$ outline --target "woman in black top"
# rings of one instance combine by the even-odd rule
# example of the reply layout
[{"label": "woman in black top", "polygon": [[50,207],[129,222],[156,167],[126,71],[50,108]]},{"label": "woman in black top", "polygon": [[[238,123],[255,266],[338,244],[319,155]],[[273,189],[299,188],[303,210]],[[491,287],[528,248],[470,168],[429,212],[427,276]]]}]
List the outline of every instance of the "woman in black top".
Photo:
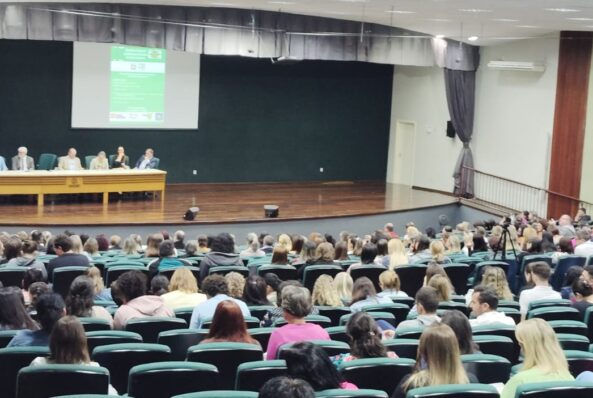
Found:
[{"label": "woman in black top", "polygon": [[125,154],[125,150],[123,146],[119,146],[117,150],[117,154],[114,157],[111,164],[111,168],[121,168],[128,169],[130,168],[129,157]]}]

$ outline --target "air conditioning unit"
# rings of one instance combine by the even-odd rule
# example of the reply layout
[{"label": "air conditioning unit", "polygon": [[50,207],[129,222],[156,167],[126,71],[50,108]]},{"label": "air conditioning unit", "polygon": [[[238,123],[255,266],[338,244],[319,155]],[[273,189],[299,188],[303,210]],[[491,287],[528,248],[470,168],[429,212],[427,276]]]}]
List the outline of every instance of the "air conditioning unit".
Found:
[{"label": "air conditioning unit", "polygon": [[492,69],[500,70],[515,71],[540,72],[545,72],[545,65],[541,63],[531,62],[507,61],[493,60],[488,63],[488,67]]}]

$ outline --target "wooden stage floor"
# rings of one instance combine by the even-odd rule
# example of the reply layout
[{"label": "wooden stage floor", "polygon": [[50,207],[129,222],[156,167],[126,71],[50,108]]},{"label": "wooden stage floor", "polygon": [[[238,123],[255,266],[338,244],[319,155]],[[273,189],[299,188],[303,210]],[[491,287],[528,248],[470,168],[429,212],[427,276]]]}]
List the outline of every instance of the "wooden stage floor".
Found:
[{"label": "wooden stage floor", "polygon": [[199,215],[193,223],[225,223],[270,221],[264,218],[263,204],[276,204],[280,206],[280,220],[311,219],[389,213],[456,203],[457,199],[451,196],[413,189],[407,186],[388,184],[384,182],[336,182],[251,183],[215,184],[173,184],[167,186],[164,204],[158,199],[143,199],[128,197],[122,199],[112,198],[106,207],[101,203],[100,195],[86,197],[79,201],[68,198],[47,196],[44,208],[38,208],[33,198],[11,197],[0,202],[0,225],[9,226],[19,225],[32,227],[70,225],[163,225],[188,223],[181,218],[189,207],[197,206],[201,209]]}]

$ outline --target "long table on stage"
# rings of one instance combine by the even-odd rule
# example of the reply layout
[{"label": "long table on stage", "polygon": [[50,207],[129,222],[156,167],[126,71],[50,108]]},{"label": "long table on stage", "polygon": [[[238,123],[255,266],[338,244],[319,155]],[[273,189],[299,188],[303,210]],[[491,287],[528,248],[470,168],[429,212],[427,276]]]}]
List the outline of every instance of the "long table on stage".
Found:
[{"label": "long table on stage", "polygon": [[38,195],[38,206],[44,206],[44,194],[69,194],[92,193],[103,193],[103,204],[108,204],[109,193],[116,192],[147,192],[151,191],[160,192],[161,201],[164,202],[166,171],[147,169],[143,170],[129,169],[114,169],[110,170],[91,170],[69,171],[58,170],[46,171],[10,171],[0,172],[0,195]]}]

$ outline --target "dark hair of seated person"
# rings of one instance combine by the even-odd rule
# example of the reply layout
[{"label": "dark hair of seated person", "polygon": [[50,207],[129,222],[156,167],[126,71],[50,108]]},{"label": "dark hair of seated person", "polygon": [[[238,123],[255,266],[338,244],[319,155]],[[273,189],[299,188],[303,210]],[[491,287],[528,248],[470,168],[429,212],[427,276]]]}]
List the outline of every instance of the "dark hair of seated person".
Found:
[{"label": "dark hair of seated person", "polygon": [[42,330],[48,333],[50,333],[57,321],[65,315],[65,305],[64,301],[60,295],[55,293],[46,293],[39,297],[36,303],[37,318]]},{"label": "dark hair of seated person", "polygon": [[351,349],[350,354],[358,359],[367,358],[387,357],[387,351],[381,340],[381,332],[375,320],[368,314],[364,312],[357,312],[350,317],[346,326],[346,331]]},{"label": "dark hair of seated person", "polygon": [[458,340],[460,353],[462,355],[475,353],[479,352],[479,347],[473,340],[471,326],[467,317],[460,310],[450,310],[445,312],[441,318],[441,323],[449,326],[454,332]]},{"label": "dark hair of seated person", "polygon": [[315,391],[320,391],[328,389],[338,389],[344,380],[342,376],[337,369],[332,363],[326,352],[320,347],[308,342],[301,342],[292,345],[290,348],[283,350],[282,357],[286,360],[287,368],[287,372],[290,377],[302,379],[309,383]]},{"label": "dark hair of seated person", "polygon": [[23,298],[21,290],[16,287],[2,287],[0,290],[0,330],[17,330],[24,329],[37,330],[38,328],[36,324],[29,315],[24,305]]},{"label": "dark hair of seated person", "polygon": [[30,268],[25,271],[24,277],[23,275],[22,287],[24,290],[28,290],[31,285],[36,282],[45,282],[45,278],[43,277],[43,273],[40,269],[36,268]]},{"label": "dark hair of seated person", "polygon": [[147,280],[147,276],[140,271],[136,270],[128,271],[119,276],[115,283],[115,291],[118,297],[124,304],[138,297],[146,295],[148,282]]},{"label": "dark hair of seated person", "polygon": [[153,277],[150,283],[150,295],[160,296],[168,292],[169,281],[167,277],[163,275],[157,275]]},{"label": "dark hair of seated person", "polygon": [[270,304],[267,298],[267,284],[265,279],[260,276],[255,275],[251,275],[246,279],[245,286],[243,292],[243,301],[248,305],[254,306],[261,305],[270,305]]},{"label": "dark hair of seated person", "polygon": [[224,277],[218,274],[213,274],[206,277],[202,283],[202,290],[209,298],[214,297],[219,294],[228,294],[229,292],[228,285]]},{"label": "dark hair of seated person", "polygon": [[91,279],[84,275],[82,275],[75,278],[70,287],[69,292],[66,298],[66,304],[67,314],[78,317],[90,317],[92,313],[92,309],[94,302],[94,285]]},{"label": "dark hair of seated person", "polygon": [[270,260],[271,264],[283,265],[287,265],[289,261],[288,258],[288,251],[285,246],[280,245],[276,245],[273,250],[271,261]]},{"label": "dark hair of seated person", "polygon": [[352,290],[352,299],[351,304],[367,299],[369,297],[376,297],[377,293],[373,283],[368,277],[360,277],[354,282]]},{"label": "dark hair of seated person", "polygon": [[227,233],[221,233],[213,238],[211,244],[209,245],[211,252],[230,253],[234,253],[234,241],[231,235]]},{"label": "dark hair of seated person", "polygon": [[335,260],[338,261],[342,261],[347,260],[349,259],[348,254],[348,247],[346,242],[342,241],[336,243],[335,248]]},{"label": "dark hair of seated person", "polygon": [[217,342],[240,342],[261,345],[258,341],[252,338],[247,331],[244,317],[240,308],[233,300],[223,300],[217,305],[207,337],[202,343]]},{"label": "dark hair of seated person", "polygon": [[260,390],[258,398],[315,398],[315,393],[311,386],[305,381],[301,379],[287,377],[285,376],[278,376],[267,381]]},{"label": "dark hair of seated person", "polygon": [[363,245],[360,257],[361,260],[361,264],[373,264],[378,252],[377,247],[378,246],[372,243],[365,243],[367,244]]}]

